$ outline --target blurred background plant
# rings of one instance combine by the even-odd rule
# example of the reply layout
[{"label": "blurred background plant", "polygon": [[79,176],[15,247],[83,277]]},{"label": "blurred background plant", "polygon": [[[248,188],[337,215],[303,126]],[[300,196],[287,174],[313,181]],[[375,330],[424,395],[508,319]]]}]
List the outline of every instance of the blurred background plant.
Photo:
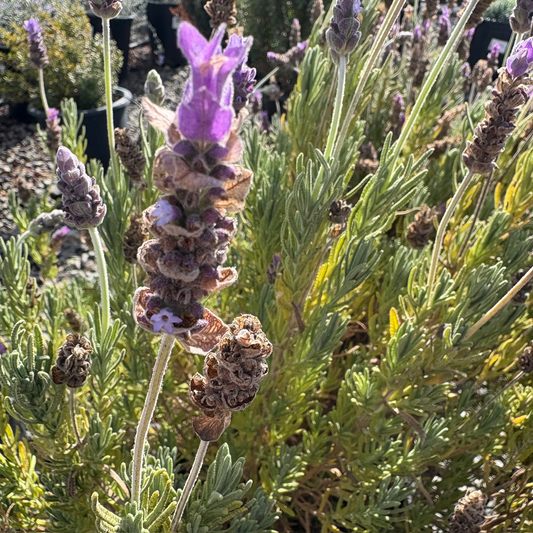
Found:
[{"label": "blurred background plant", "polygon": [[[43,28],[44,42],[48,49],[50,64],[45,73],[47,93],[50,106],[59,108],[62,100],[66,98],[74,98],[80,110],[92,109],[103,105],[105,92],[103,77],[102,40],[100,36],[92,37],[91,27],[81,3],[77,0],[68,3],[52,0],[32,7],[31,12]],[[11,15],[18,12],[18,7],[12,2],[8,7],[10,24],[0,28],[0,38],[10,51],[0,54],[0,67],[2,71],[0,78],[0,91],[5,99],[13,103],[30,101],[41,109],[37,71],[30,67],[28,56],[29,47],[25,30],[17,17]],[[115,81],[121,66],[120,53],[113,44],[112,49]],[[25,18],[31,10],[22,8]]]}]

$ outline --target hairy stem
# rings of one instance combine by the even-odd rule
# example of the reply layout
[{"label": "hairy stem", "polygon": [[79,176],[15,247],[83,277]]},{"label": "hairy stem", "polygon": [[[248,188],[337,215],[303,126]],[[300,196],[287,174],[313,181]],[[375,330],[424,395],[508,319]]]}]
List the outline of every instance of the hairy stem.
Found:
[{"label": "hairy stem", "polygon": [[470,338],[484,325],[507,305],[513,298],[533,277],[533,266],[527,272],[513,288],[502,298],[479,320],[468,330],[464,339],[467,340]]},{"label": "hairy stem", "polygon": [[179,500],[171,525],[170,532],[176,532],[191,494],[197,480],[204,461],[208,446],[210,442],[201,440],[195,459]]},{"label": "hairy stem", "polygon": [[343,104],[345,86],[346,84],[346,68],[347,60],[345,55],[341,55],[339,59],[338,73],[337,90],[331,124],[324,156],[327,161],[331,155],[335,144],[335,140],[337,136]]},{"label": "hairy stem", "polygon": [[109,286],[106,262],[101,238],[97,228],[89,228],[89,231],[93,245],[95,255],[96,259],[101,292],[102,312],[102,329],[105,334],[110,324],[110,309]]},{"label": "hairy stem", "polygon": [[113,171],[114,179],[118,179],[118,161],[115,152],[115,139],[114,132],[113,109],[113,96],[112,77],[111,60],[110,37],[110,26],[109,19],[102,19],[103,33],[104,60],[105,76],[106,110],[109,147],[111,166]]},{"label": "hairy stem", "polygon": [[438,227],[431,260],[427,288],[427,292],[429,296],[428,302],[428,306],[431,306],[434,298],[433,290],[436,274],[438,262],[448,224],[457,206],[463,197],[475,174],[470,170],[463,180],[452,199],[450,203],[447,207],[444,215]]},{"label": "hairy stem", "polygon": [[405,4],[406,0],[394,0],[374,41],[368,58],[359,77],[359,81],[354,94],[345,114],[345,117],[339,135],[335,154],[337,157],[347,135],[350,124],[356,110],[359,100],[373,68],[394,23]]},{"label": "hairy stem", "polygon": [[46,95],[44,80],[44,72],[42,68],[39,69],[39,86],[41,99],[44,110],[47,118],[48,118],[49,108]]},{"label": "hairy stem", "polygon": [[76,420],[75,405],[75,389],[71,388],[69,390],[69,399],[70,413],[72,425],[76,440],[76,445],[80,445],[81,441]]},{"label": "hairy stem", "polygon": [[142,470],[144,459],[144,453],[145,445],[151,421],[153,416],[165,373],[174,343],[175,339],[172,335],[165,334],[162,338],[159,352],[154,367],[152,376],[137,430],[134,443],[133,463],[131,489],[131,501],[140,504],[141,489],[142,483]]},{"label": "hairy stem", "polygon": [[463,37],[465,26],[479,0],[471,0],[466,7],[465,12],[458,21],[448,41],[431,70],[421,90],[410,114],[402,129],[400,136],[395,146],[394,155],[394,163],[390,168],[394,168],[396,161],[400,155],[406,141],[419,116],[423,106],[440,73],[451,57]]}]

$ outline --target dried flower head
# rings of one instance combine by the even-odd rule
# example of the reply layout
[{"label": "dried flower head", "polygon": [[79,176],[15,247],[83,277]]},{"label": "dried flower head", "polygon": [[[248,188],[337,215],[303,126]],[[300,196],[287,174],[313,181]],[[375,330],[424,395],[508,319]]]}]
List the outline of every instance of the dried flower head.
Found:
[{"label": "dried flower head", "polygon": [[427,0],[425,3],[425,8],[423,13],[423,17],[424,19],[429,21],[436,15],[439,5],[439,1],[437,0]]},{"label": "dried flower head", "polygon": [[64,384],[71,388],[79,388],[84,384],[88,376],[92,364],[90,355],[93,349],[88,339],[76,333],[68,334],[66,339],[58,351],[56,363],[51,370],[52,379],[57,385]]},{"label": "dried flower head", "polygon": [[525,348],[519,357],[518,364],[521,371],[527,374],[533,372],[533,347],[530,342],[530,345]]},{"label": "dried flower head", "polygon": [[111,19],[116,17],[121,12],[122,8],[122,0],[89,0],[89,4],[94,14],[103,19]]},{"label": "dried flower head", "polygon": [[459,500],[455,507],[453,514],[449,517],[449,533],[479,533],[481,530],[481,526],[485,520],[485,512],[486,498],[480,490],[468,489],[465,496]]},{"label": "dried flower head", "polygon": [[437,209],[434,207],[430,208],[425,203],[416,215],[414,221],[408,226],[406,238],[410,246],[414,249],[421,250],[428,244],[430,236],[434,228],[434,221],[437,217]]},{"label": "dried flower head", "polygon": [[130,217],[130,223],[124,237],[123,250],[125,258],[128,263],[132,264],[137,262],[137,256],[139,248],[141,247],[144,241],[148,239],[149,235],[144,223],[142,216],[133,213]]},{"label": "dried flower head", "polygon": [[59,111],[54,108],[49,108],[46,121],[46,143],[47,147],[51,154],[56,154],[57,151],[62,141],[62,132],[60,124],[59,115]]},{"label": "dried flower head", "polygon": [[58,187],[63,196],[63,210],[66,214],[66,223],[79,229],[84,229],[99,226],[106,212],[106,208],[100,196],[99,189],[95,179],[87,175],[85,167],[71,151],[62,146],[57,153],[57,165]]},{"label": "dried flower head", "polygon": [[52,232],[65,222],[65,212],[58,209],[53,210],[53,211],[40,214],[38,217],[31,221],[28,230],[33,235],[38,236]]},{"label": "dried flower head", "polygon": [[[472,29],[479,25],[483,20],[483,16],[492,3],[497,0],[479,0],[465,26],[466,30]],[[458,15],[459,17],[463,16],[470,1],[466,1]]]},{"label": "dried flower head", "polygon": [[161,78],[157,71],[153,69],[148,73],[144,87],[145,96],[149,98],[154,104],[158,105],[162,105],[164,101],[165,97],[165,89]]},{"label": "dried flower head", "polygon": [[465,32],[463,38],[460,42],[457,51],[458,56],[460,60],[466,62],[470,54],[470,48],[473,36],[475,29],[473,28]]},{"label": "dried flower head", "polygon": [[24,23],[24,28],[28,33],[28,40],[30,47],[29,56],[31,64],[36,68],[41,69],[45,67],[49,64],[49,59],[47,53],[47,49],[44,43],[42,33],[42,29],[38,23],[33,17]]},{"label": "dried flower head", "polygon": [[331,222],[335,224],[346,224],[350,216],[352,211],[352,207],[345,200],[339,200],[332,203],[329,210],[328,219]]},{"label": "dried flower head", "polygon": [[484,92],[492,81],[493,75],[494,74],[493,69],[488,67],[488,60],[481,59],[476,63],[472,72],[472,82],[475,86],[478,93]]},{"label": "dried flower head", "polygon": [[507,69],[501,69],[493,94],[493,99],[485,104],[486,118],[476,127],[472,142],[467,142],[467,146],[463,154],[463,162],[473,172],[481,174],[490,174],[496,167],[495,161],[504,148],[506,140],[515,127],[514,123],[519,107],[527,101],[528,97],[524,86],[531,84],[527,71],[533,62],[533,39],[529,38],[518,46],[515,53],[507,60]]},{"label": "dried flower head", "polygon": [[361,34],[359,30],[360,26],[359,15],[363,9],[360,0],[336,0],[333,10],[333,15],[330,22],[330,27],[326,33],[326,39],[334,62],[338,64],[340,56],[345,56],[347,60],[360,40]]},{"label": "dried flower head", "polygon": [[81,329],[85,329],[85,324],[81,316],[74,308],[68,308],[63,311],[63,314],[69,326],[74,333],[80,333]]},{"label": "dried flower head", "polygon": [[[533,280],[530,280],[524,285],[512,299],[512,302],[517,305],[521,305],[525,303],[528,299],[532,289],[533,289]],[[512,286],[516,285],[523,277],[526,274],[523,271],[516,274],[512,277],[511,282]]]},{"label": "dried flower head", "polygon": [[213,29],[218,28],[222,23],[230,27],[235,25],[237,21],[235,17],[237,12],[235,2],[235,0],[209,0],[204,7],[210,18],[210,24]]},{"label": "dried flower head", "polygon": [[116,128],[115,132],[116,152],[129,177],[137,184],[143,184],[143,174],[146,164],[146,160],[141,147],[139,140],[132,137],[127,128]]},{"label": "dried flower head", "polygon": [[259,320],[251,315],[243,315],[235,319],[220,342],[216,353],[207,354],[204,365],[204,376],[195,373],[190,383],[190,397],[194,404],[203,411],[203,416],[197,417],[193,420],[194,429],[200,438],[205,441],[217,440],[228,425],[232,412],[242,410],[249,406],[254,399],[259,389],[259,383],[268,374],[268,366],[265,360],[272,351],[272,346],[263,332]]}]

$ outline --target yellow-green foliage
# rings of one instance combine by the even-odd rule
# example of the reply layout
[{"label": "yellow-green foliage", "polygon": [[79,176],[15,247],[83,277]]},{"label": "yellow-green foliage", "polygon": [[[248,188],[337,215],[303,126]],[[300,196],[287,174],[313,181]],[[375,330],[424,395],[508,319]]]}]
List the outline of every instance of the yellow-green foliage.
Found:
[{"label": "yellow-green foliage", "polygon": [[[10,425],[5,411],[0,408],[0,531],[4,531],[3,527],[19,529],[23,531],[34,531],[39,525],[43,526],[42,514],[44,507],[44,489],[40,483],[36,468],[37,458],[29,448],[28,442],[20,437],[18,428],[15,433]],[[0,400],[4,400],[1,395]]]},{"label": "yellow-green foliage", "polygon": [[[91,27],[82,5],[78,0],[68,3],[55,0],[52,4],[53,9],[45,10],[36,10],[34,17],[42,27],[44,42],[47,47],[50,63],[44,70],[44,75],[49,106],[59,108],[61,100],[65,98],[74,98],[80,110],[95,108],[104,104],[103,48],[101,36],[91,37]],[[10,49],[9,53],[0,55],[0,64],[5,70],[0,78],[0,92],[9,102],[19,102],[34,101],[35,105],[40,107],[38,83],[38,71],[28,62],[29,47],[26,30],[21,26],[12,25],[11,29],[0,29],[0,38]],[[112,43],[114,77],[121,67],[121,54]]]}]

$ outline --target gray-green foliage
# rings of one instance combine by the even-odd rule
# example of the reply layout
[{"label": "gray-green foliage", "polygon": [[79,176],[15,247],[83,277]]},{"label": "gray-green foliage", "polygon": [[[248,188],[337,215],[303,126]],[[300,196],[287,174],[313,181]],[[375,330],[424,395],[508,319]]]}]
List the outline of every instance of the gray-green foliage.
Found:
[{"label": "gray-green foliage", "polygon": [[[228,262],[239,271],[239,283],[208,300],[207,305],[228,323],[242,312],[258,316],[273,347],[268,373],[253,404],[234,416],[220,443],[212,444],[180,526],[180,532],[354,531],[360,533],[448,531],[447,518],[467,487],[477,487],[491,498],[486,531],[531,531],[532,388],[530,375],[519,374],[516,360],[533,337],[533,316],[529,296],[521,294],[471,337],[467,332],[516,282],[517,277],[531,266],[533,151],[527,115],[523,115],[505,146],[484,202],[475,210],[485,182],[476,176],[451,219],[445,238],[432,300],[426,287],[434,233],[430,225],[426,243],[414,248],[406,235],[424,203],[437,207],[447,204],[464,175],[460,153],[483,115],[488,92],[477,96],[471,106],[463,107],[465,83],[459,76],[460,61],[454,58],[441,74],[404,146],[398,147],[389,111],[396,91],[402,92],[409,110],[418,95],[406,71],[411,48],[405,43],[376,64],[360,99],[339,156],[326,160],[323,154],[334,104],[336,71],[320,38],[325,25],[318,22],[310,37],[310,44],[283,117],[273,116],[270,131],[260,129],[256,117],[248,117],[243,125],[244,163],[255,175]],[[81,278],[55,284],[52,266],[41,270],[39,284],[32,278],[30,260],[42,265],[49,252],[49,235],[0,243],[0,334],[8,352],[0,357],[0,375],[5,408],[0,414],[0,510],[13,503],[17,529],[43,526],[52,532],[166,533],[199,444],[190,424],[195,412],[188,398],[189,379],[203,367],[204,359],[174,348],[150,430],[139,506],[130,501],[132,471],[131,448],[157,351],[157,339],[136,326],[131,313],[136,267],[125,261],[122,247],[129,216],[151,205],[158,196],[151,183],[154,154],[164,139],[139,119],[146,163],[144,192],[132,187],[125,172],[106,174],[99,162],[89,161],[88,170],[98,181],[108,211],[101,228],[110,276],[113,324],[107,332],[102,329],[96,289]],[[74,395],[74,422],[70,415],[65,387],[52,383],[48,371],[69,327],[62,312],[72,306],[83,316],[93,348],[91,377]],[[344,111],[352,97],[375,34],[378,12],[370,2],[363,13],[362,40],[349,61]],[[12,194],[9,205],[22,233],[33,217],[54,207],[48,199],[21,208]],[[64,106],[66,139],[82,158],[84,146],[73,103]],[[7,413],[24,423],[34,440],[15,446],[15,434],[6,423]],[[341,225],[330,221],[331,204],[342,199],[350,203],[351,215]],[[359,147],[371,141],[379,157],[362,167]],[[432,65],[439,51],[433,27],[425,52]],[[281,6],[284,24],[306,4]],[[267,272],[275,254],[282,260],[275,273]],[[247,16],[269,7],[255,3]],[[81,437],[77,443],[73,421]]]}]

